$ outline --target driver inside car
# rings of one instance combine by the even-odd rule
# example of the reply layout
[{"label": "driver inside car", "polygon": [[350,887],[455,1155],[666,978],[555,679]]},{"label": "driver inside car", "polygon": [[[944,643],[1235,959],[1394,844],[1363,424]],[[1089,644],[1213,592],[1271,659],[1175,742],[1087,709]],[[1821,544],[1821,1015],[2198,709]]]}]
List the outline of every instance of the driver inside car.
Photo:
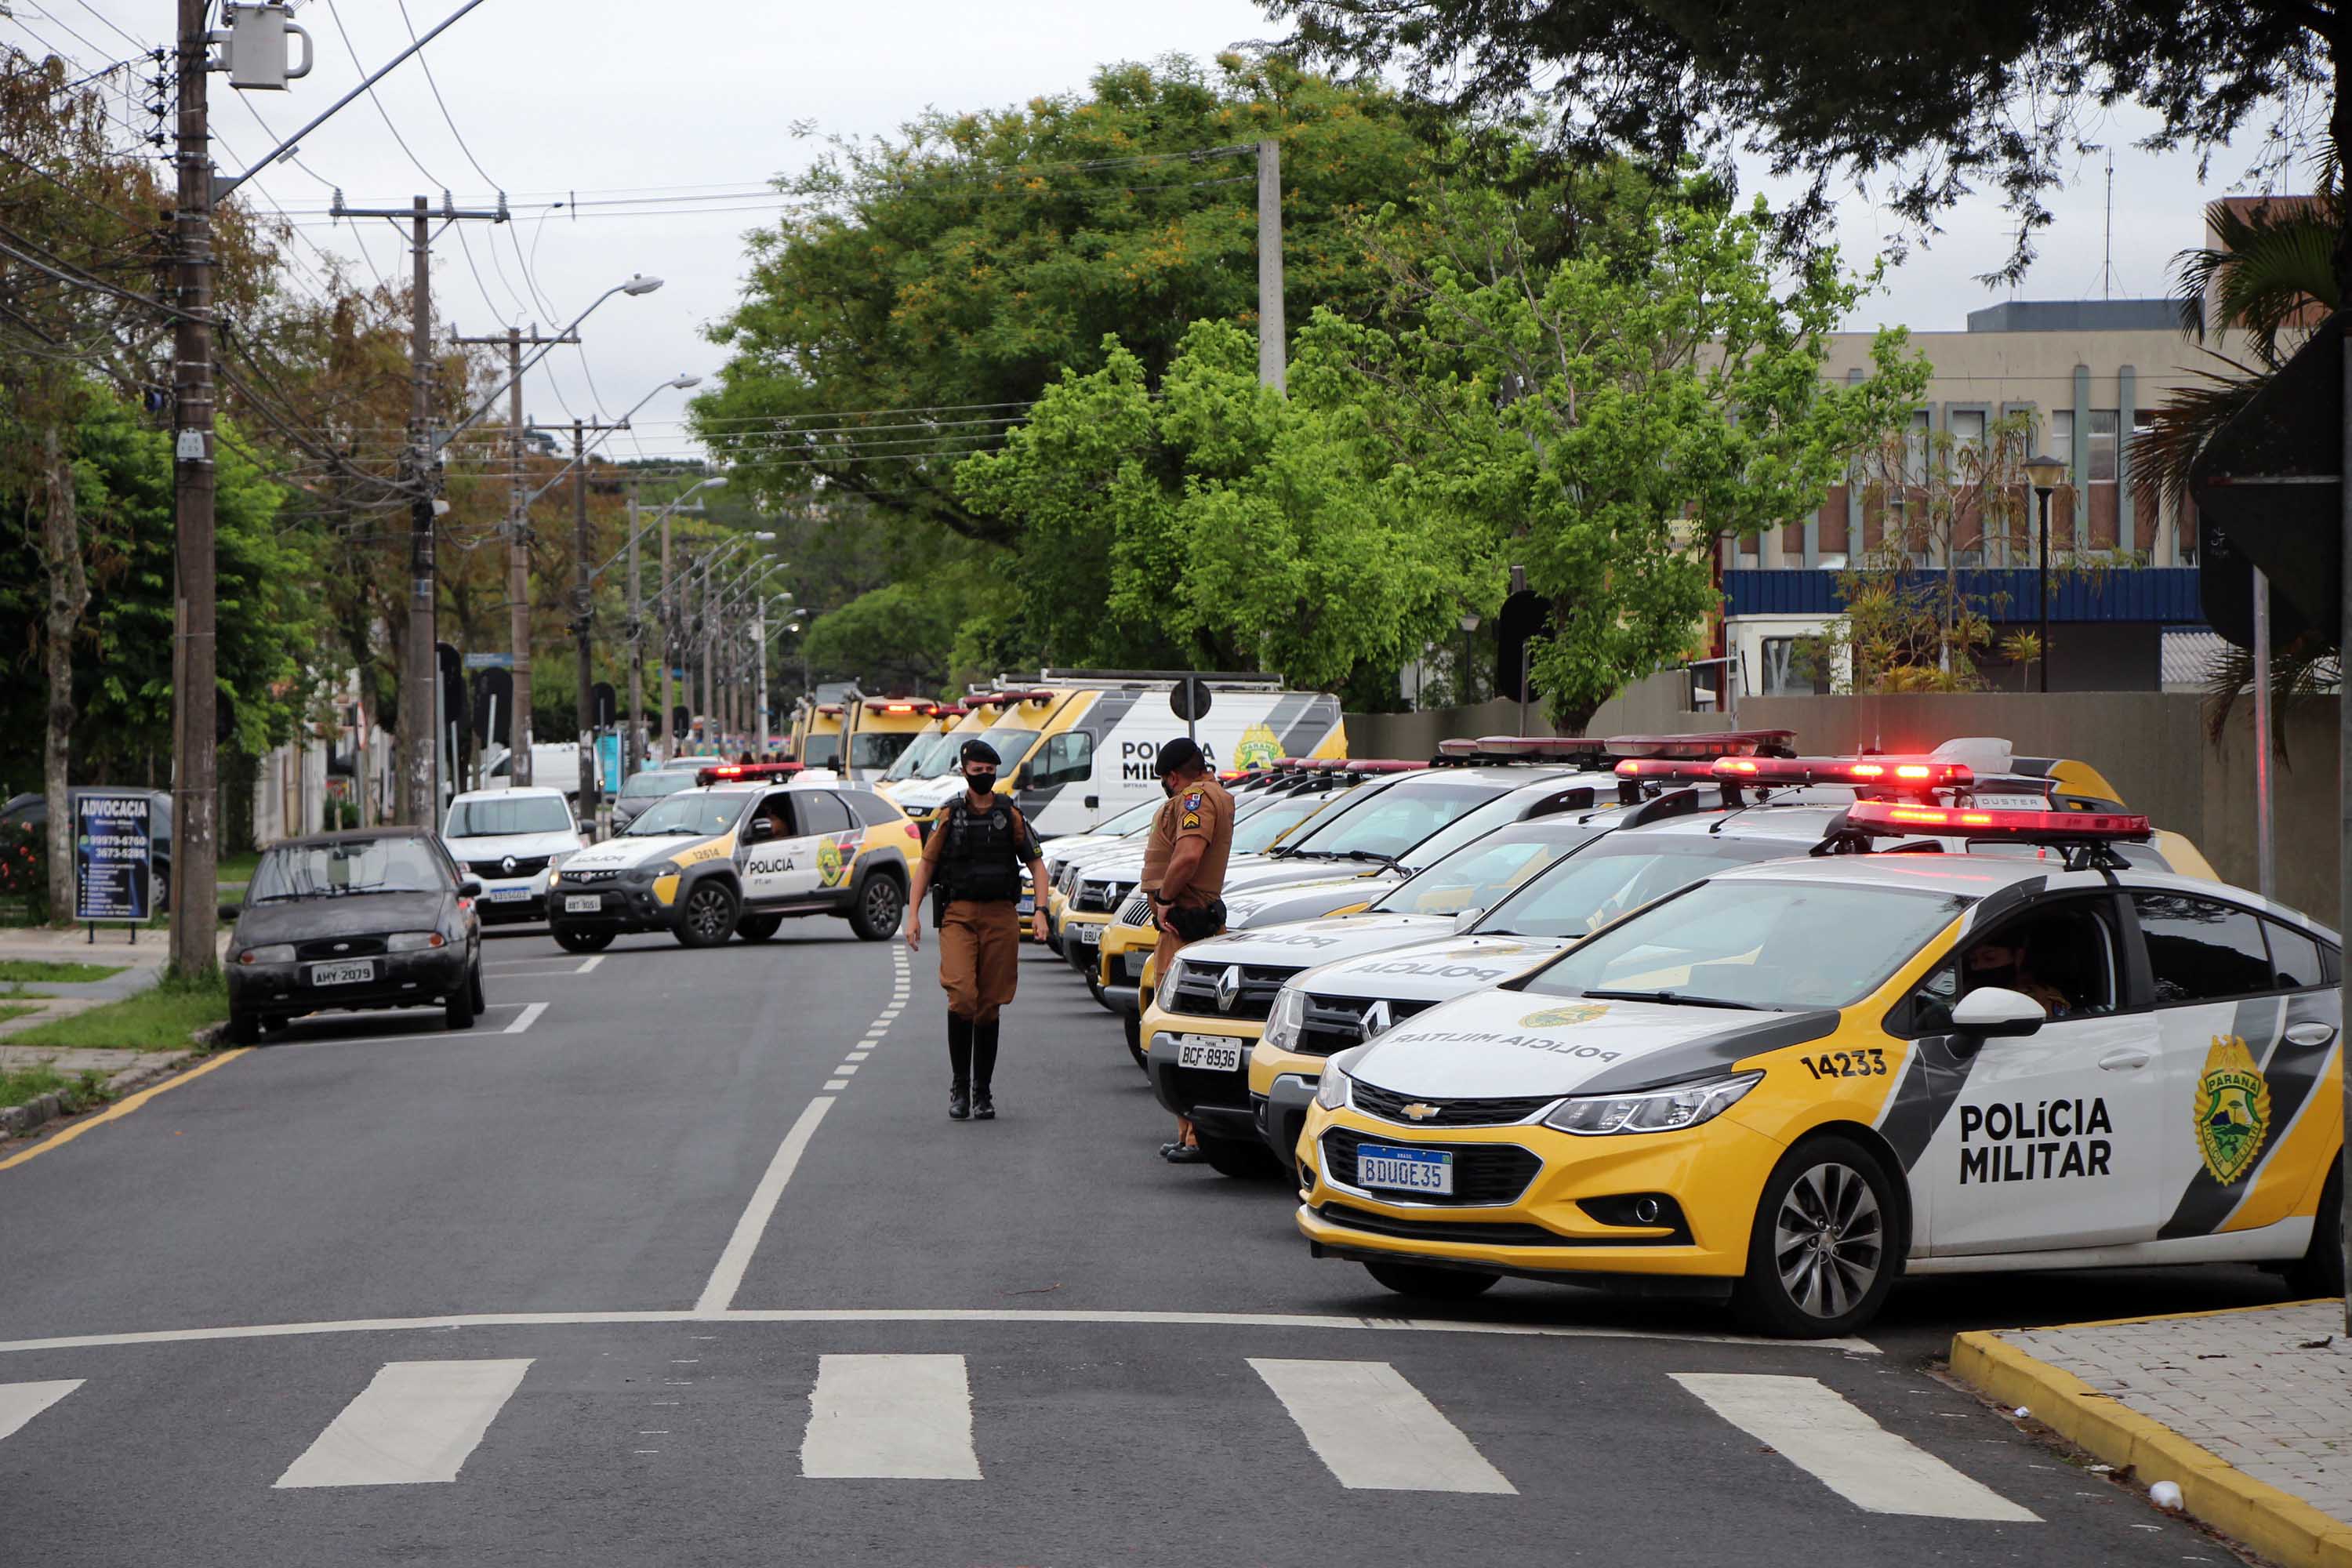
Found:
[{"label": "driver inside car", "polygon": [[2026,945],[1998,936],[1972,946],[1966,958],[1966,992],[1997,986],[2015,991],[2040,1004],[2051,1018],[2065,1017],[2073,1009],[2072,1003],[2059,989],[2034,977]]}]

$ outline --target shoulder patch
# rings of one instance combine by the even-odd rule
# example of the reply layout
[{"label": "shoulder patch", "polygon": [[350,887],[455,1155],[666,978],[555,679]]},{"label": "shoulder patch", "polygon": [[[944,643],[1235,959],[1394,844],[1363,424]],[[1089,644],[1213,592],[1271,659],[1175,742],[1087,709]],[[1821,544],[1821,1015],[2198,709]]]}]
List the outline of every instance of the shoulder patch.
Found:
[{"label": "shoulder patch", "polygon": [[1186,830],[1197,828],[1202,826],[1202,819],[1197,812],[1188,812],[1181,820],[1181,828]]},{"label": "shoulder patch", "polygon": [[1203,798],[1203,793],[1198,789],[1187,794],[1183,800],[1183,808],[1187,813],[1198,811]]}]

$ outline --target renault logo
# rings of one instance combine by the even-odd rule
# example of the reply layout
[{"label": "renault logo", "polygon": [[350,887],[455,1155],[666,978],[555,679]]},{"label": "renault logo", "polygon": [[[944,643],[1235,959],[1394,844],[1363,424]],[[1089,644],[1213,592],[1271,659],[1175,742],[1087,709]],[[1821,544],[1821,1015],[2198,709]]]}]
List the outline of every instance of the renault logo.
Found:
[{"label": "renault logo", "polygon": [[510,855],[504,858],[501,862],[501,868],[504,873],[509,875],[513,874],[517,868],[517,859]]},{"label": "renault logo", "polygon": [[1425,1121],[1440,1115],[1440,1108],[1423,1102],[1411,1102],[1402,1107],[1402,1114],[1414,1121]]},{"label": "renault logo", "polygon": [[1377,1001],[1367,1009],[1360,1020],[1360,1032],[1363,1039],[1368,1040],[1387,1030],[1392,1022],[1391,1009],[1389,1002],[1385,999]]},{"label": "renault logo", "polygon": [[1215,994],[1220,1011],[1228,1013],[1232,1011],[1239,996],[1243,981],[1243,970],[1239,964],[1226,966],[1215,984]]}]

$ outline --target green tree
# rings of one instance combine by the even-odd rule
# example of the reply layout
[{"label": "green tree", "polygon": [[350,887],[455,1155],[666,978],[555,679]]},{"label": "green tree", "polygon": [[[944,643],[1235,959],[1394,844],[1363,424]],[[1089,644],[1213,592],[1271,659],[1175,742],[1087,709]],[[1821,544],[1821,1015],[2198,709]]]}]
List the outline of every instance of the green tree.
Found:
[{"label": "green tree", "polygon": [[[2264,132],[2265,160],[2282,161],[2325,145],[2352,146],[2352,100],[2336,65],[2352,47],[2352,10],[2303,0],[2199,0],[2164,6],[2126,0],[1954,6],[1916,0],[1874,5],[1699,5],[1673,0],[1262,0],[1273,17],[1293,21],[1308,58],[1348,63],[1463,115],[1489,115],[1539,103],[1555,113],[1560,148],[1579,159],[1629,150],[1673,161],[1692,154],[1726,165],[1736,151],[1762,154],[1776,175],[1808,174],[1811,187],[1783,216],[1791,230],[1817,230],[1827,222],[1837,181],[1866,182],[1920,235],[1971,189],[1992,184],[2018,222],[2016,243],[2000,277],[2021,278],[2032,257],[2032,235],[2052,219],[2043,198],[2064,185],[2074,150],[2113,105],[2134,102],[2159,118],[2142,147],[2214,153],[2248,128]],[[2329,247],[2336,278],[2352,284],[2352,231],[2339,224]]]},{"label": "green tree", "polygon": [[1156,381],[1194,321],[1255,321],[1255,162],[1234,150],[1271,138],[1283,148],[1286,307],[1297,321],[1318,304],[1354,317],[1377,306],[1381,282],[1351,235],[1353,220],[1414,184],[1427,162],[1402,105],[1385,90],[1339,88],[1276,60],[1225,56],[1207,67],[1181,58],[1104,68],[1084,95],[1034,99],[1018,108],[922,116],[894,140],[836,143],[803,174],[778,184],[802,208],[754,239],[747,301],[712,331],[732,354],[717,387],[694,403],[696,431],[772,492],[824,487],[867,500],[886,516],[928,518],[972,539],[1009,545],[1021,536],[1020,517],[971,510],[950,479],[956,462],[989,447],[1061,373],[1097,371],[1112,333]]}]

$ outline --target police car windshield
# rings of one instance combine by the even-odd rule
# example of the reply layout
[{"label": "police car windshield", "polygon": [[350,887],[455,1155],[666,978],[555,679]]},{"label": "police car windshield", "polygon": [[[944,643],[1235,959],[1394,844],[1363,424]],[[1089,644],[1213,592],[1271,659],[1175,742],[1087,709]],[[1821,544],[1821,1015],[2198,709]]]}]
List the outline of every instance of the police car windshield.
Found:
[{"label": "police car windshield", "polygon": [[1334,798],[1330,794],[1253,798],[1248,796],[1238,805],[1231,848],[1234,854],[1258,854],[1274,846],[1283,835],[1313,816]]},{"label": "police car windshield", "polygon": [[801,761],[808,767],[833,767],[839,758],[839,734],[811,735],[804,738]]},{"label": "police car windshield", "polygon": [[1418,870],[1430,867],[1463,847],[1518,819],[1530,803],[1517,797],[1519,784],[1515,784],[1465,815],[1437,829],[1400,857],[1399,864],[1407,870]]},{"label": "police car windshield", "polygon": [[1149,832],[1164,801],[1152,798],[1117,815],[1091,831],[1101,834],[1124,837]]},{"label": "police car windshield", "polygon": [[878,769],[893,764],[917,737],[906,731],[861,731],[852,738],[850,762],[854,769]]},{"label": "police car windshield", "polygon": [[[999,726],[980,733],[977,737],[997,752],[1003,775],[1009,780],[1035,742],[1038,732],[1031,730],[1009,729]],[[961,766],[960,756],[962,741],[959,740],[956,750],[958,756],[950,761],[950,766]]]},{"label": "police car windshield", "polygon": [[1490,910],[1472,930],[1481,934],[1506,934],[1559,939],[1581,937],[1624,914],[1728,867],[1789,857],[1792,847],[1784,841],[1711,836],[1645,835],[1637,830],[1604,837],[1555,865]]},{"label": "police car windshield", "polygon": [[1328,822],[1314,826],[1295,844],[1296,854],[1328,858],[1391,860],[1506,792],[1507,786],[1479,780],[1434,778],[1423,774],[1359,798],[1353,805],[1343,799]]},{"label": "police car windshield", "polygon": [[944,732],[934,731],[917,737],[896,759],[884,775],[884,782],[897,782],[931,775],[924,767],[946,744],[948,737]]},{"label": "police car windshield", "polygon": [[1408,879],[1370,907],[1371,913],[1454,914],[1465,909],[1492,909],[1524,882],[1607,830],[1604,824],[1581,825],[1552,818],[1507,827],[1462,847]]},{"label": "police car windshield", "polygon": [[734,824],[753,792],[739,791],[718,794],[675,794],[648,808],[623,832],[625,837],[695,834],[708,836],[724,832]]},{"label": "police car windshield", "polygon": [[1775,1010],[1844,1007],[1868,995],[1965,910],[1968,897],[1923,889],[1731,879],[1704,882],[1574,948],[1528,980],[1523,989],[1537,994],[1690,1002]]},{"label": "police car windshield", "polygon": [[548,795],[502,795],[455,801],[449,811],[445,837],[456,838],[568,833],[574,830],[570,813],[562,799]]}]

